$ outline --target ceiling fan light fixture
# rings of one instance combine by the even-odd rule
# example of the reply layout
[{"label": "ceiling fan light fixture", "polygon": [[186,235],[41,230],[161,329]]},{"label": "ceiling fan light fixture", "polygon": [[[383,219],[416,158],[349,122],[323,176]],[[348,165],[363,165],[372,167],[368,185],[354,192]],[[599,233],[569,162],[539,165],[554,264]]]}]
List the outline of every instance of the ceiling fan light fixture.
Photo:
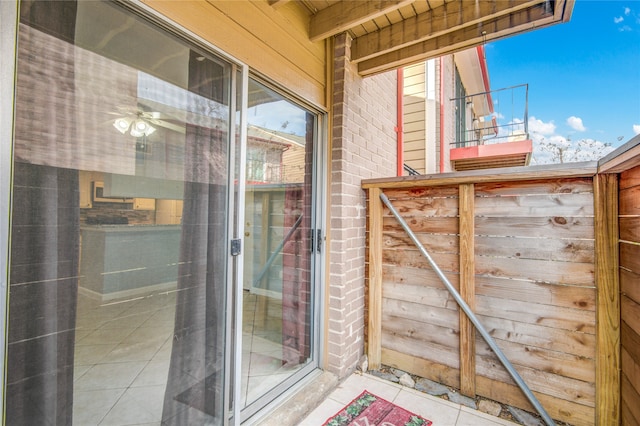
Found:
[{"label": "ceiling fan light fixture", "polygon": [[125,134],[129,128],[131,124],[132,120],[128,118],[119,118],[114,121],[113,125],[120,133]]},{"label": "ceiling fan light fixture", "polygon": [[130,135],[137,138],[144,136],[148,136],[155,132],[156,128],[143,119],[139,118],[135,120],[129,118],[123,117],[124,118],[119,118],[114,121],[113,125],[120,133],[124,134],[129,130]]}]

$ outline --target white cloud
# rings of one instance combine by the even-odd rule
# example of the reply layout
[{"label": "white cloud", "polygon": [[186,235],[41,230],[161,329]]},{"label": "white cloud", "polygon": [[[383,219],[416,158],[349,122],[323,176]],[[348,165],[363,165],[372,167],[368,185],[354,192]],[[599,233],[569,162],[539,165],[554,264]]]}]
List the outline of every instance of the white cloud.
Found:
[{"label": "white cloud", "polygon": [[625,19],[621,16],[619,17],[614,17],[614,23],[618,24],[619,23],[623,22],[624,20]]},{"label": "white cloud", "polygon": [[573,129],[577,131],[582,132],[586,130],[585,126],[584,126],[581,118],[573,116],[571,116],[566,121],[569,126]]},{"label": "white cloud", "polygon": [[[606,143],[592,139],[571,139],[556,133],[556,127],[553,121],[545,122],[531,117],[529,121],[529,136],[533,143],[533,148],[531,164],[550,164],[564,162],[562,163],[585,161],[594,161],[611,152],[614,148],[611,143]],[[571,127],[584,129],[581,118],[571,117],[566,121]],[[634,130],[640,132],[640,125],[635,125]]]},{"label": "white cloud", "polygon": [[546,123],[541,120],[537,119],[533,116],[529,118],[528,127],[529,131],[533,133],[537,133],[543,135],[551,135],[555,133],[556,127],[553,121]]},{"label": "white cloud", "polygon": [[624,14],[628,16],[630,15],[631,11],[631,10],[629,7],[625,7],[624,10]]},{"label": "white cloud", "polygon": [[633,127],[634,134],[636,135],[640,134],[640,124],[634,124]]}]

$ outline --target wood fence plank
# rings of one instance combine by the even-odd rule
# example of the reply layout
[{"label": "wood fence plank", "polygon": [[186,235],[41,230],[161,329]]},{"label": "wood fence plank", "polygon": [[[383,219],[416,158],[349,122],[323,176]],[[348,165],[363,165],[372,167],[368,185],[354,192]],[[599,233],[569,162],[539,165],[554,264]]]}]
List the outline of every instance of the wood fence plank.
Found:
[{"label": "wood fence plank", "polygon": [[390,200],[393,206],[403,218],[407,219],[413,217],[423,217],[427,218],[432,217],[455,216],[458,214],[458,200],[455,198],[436,198],[431,197],[427,198],[423,198],[403,200]]},{"label": "wood fence plank", "polygon": [[476,260],[476,273],[480,275],[518,279],[524,279],[539,282],[554,283],[564,285],[570,285],[592,287],[595,285],[595,276],[594,265],[591,263],[578,263],[547,261],[531,259],[484,257],[479,256]]},{"label": "wood fence plank", "polygon": [[[544,349],[539,347],[524,345],[504,340],[492,335],[495,339],[497,344],[503,351],[505,355],[513,365],[527,366],[547,373],[574,379],[591,384],[595,383],[595,351],[592,351],[591,357],[586,357],[567,353]],[[477,350],[478,356],[483,356],[489,358],[493,356],[493,352],[483,340],[477,339]],[[497,357],[492,359],[497,362]]]},{"label": "wood fence plank", "polygon": [[620,278],[621,294],[626,296],[635,302],[640,304],[640,274],[629,271],[625,269],[620,269]]},{"label": "wood fence plank", "polygon": [[[594,426],[594,408],[534,392],[536,397],[551,417],[568,423],[575,426]],[[477,379],[477,387],[479,395],[508,404],[531,412],[536,412],[519,388],[515,385],[503,383],[487,378],[480,376]]]},{"label": "wood fence plank", "polygon": [[640,186],[640,167],[635,167],[635,168],[625,171],[620,174],[619,181],[619,185],[620,189],[624,189],[635,186]]},{"label": "wood fence plank", "polygon": [[460,347],[459,336],[459,332],[449,327],[443,327],[432,324],[405,318],[400,318],[388,313],[383,313],[383,336],[387,334],[392,335],[396,335],[408,339],[412,339],[412,344],[418,347],[428,348],[431,344],[435,344],[449,348],[456,349]]},{"label": "wood fence plank", "polygon": [[432,324],[447,328],[447,327],[455,330],[459,330],[458,318],[458,313],[456,309],[448,309],[422,305],[415,303],[390,299],[383,299],[383,309],[390,315],[400,318],[405,318]]},{"label": "wood fence plank", "polygon": [[[408,267],[421,268],[427,270],[432,268],[428,261],[417,248],[407,248],[402,250],[397,249],[391,250],[384,250],[382,254],[382,262],[385,263],[398,265],[404,267]],[[443,272],[457,272],[459,267],[459,258],[458,254],[447,253],[429,252],[433,260]]]},{"label": "wood fence plank", "polygon": [[589,217],[551,216],[541,217],[476,217],[476,235],[501,236],[526,237],[549,238],[576,238],[593,239],[594,235],[593,218]]},{"label": "wood fence plank", "polygon": [[[459,238],[460,254],[459,259],[460,281],[460,295],[473,312],[475,308],[475,227],[474,223],[475,211],[474,206],[475,196],[473,184],[464,184],[460,186],[459,202],[460,232]],[[460,331],[460,373],[461,379],[460,390],[463,395],[470,397],[475,397],[475,366],[476,362],[475,357],[475,327],[464,311],[460,309],[460,319],[459,323]]]},{"label": "wood fence plank", "polygon": [[[384,280],[386,282],[402,284],[403,283],[407,284],[418,285],[446,290],[445,286],[435,272],[431,269],[418,268],[395,265],[385,264],[383,266]],[[453,286],[457,289],[459,284],[459,275],[457,272],[443,271],[444,274]]]},{"label": "wood fence plank", "polygon": [[[636,362],[627,351],[623,348],[621,351],[621,359],[622,373],[626,376],[636,393],[640,394],[640,364],[636,363]],[[637,402],[640,403],[640,400]]]},{"label": "wood fence plank", "polygon": [[[457,217],[441,217],[425,218],[413,217],[415,218],[410,218],[406,221],[410,228],[415,233],[453,234],[458,234],[458,221]],[[398,222],[396,218],[391,216],[383,217],[383,222],[384,230],[390,232],[404,232],[403,228]]]},{"label": "wood fence plank", "polygon": [[441,186],[435,187],[419,186],[408,188],[390,188],[385,190],[385,195],[391,200],[398,200],[416,198],[423,198],[432,197],[436,198],[453,197],[458,197],[458,185],[453,186]]},{"label": "wood fence plank", "polygon": [[620,267],[624,268],[635,273],[640,273],[640,244],[635,244],[624,242],[620,242],[619,247]]},{"label": "wood fence plank", "polygon": [[[419,347],[412,343],[412,339],[408,339],[400,336],[385,333],[383,347],[390,349],[412,356],[441,363],[452,368],[459,369],[459,361],[458,354],[459,348],[452,348],[436,344],[432,344],[427,347]],[[453,386],[457,387],[459,382]]]},{"label": "wood fence plank", "polygon": [[556,216],[593,216],[593,195],[589,193],[573,194],[533,195],[529,196],[495,197],[478,198],[476,201],[476,215],[490,217],[547,217],[551,215]]},{"label": "wood fence plank", "polygon": [[383,282],[383,299],[404,301],[424,306],[428,306],[453,310],[457,310],[457,304],[448,291],[444,288],[436,288],[422,285],[389,283],[385,279]]},{"label": "wood fence plank", "polygon": [[545,179],[517,182],[507,182],[480,183],[475,185],[475,189],[476,195],[481,197],[490,196],[505,196],[543,194],[591,193],[593,193],[593,183],[591,178],[574,178],[570,179],[564,178],[558,179]]},{"label": "wood fence plank", "polygon": [[623,375],[621,379],[621,392],[623,404],[627,409],[636,423],[629,423],[637,426],[637,421],[640,420],[640,396],[634,388],[630,382],[628,377]]},{"label": "wood fence plank", "polygon": [[596,249],[597,317],[597,341],[596,376],[596,424],[618,424],[620,420],[620,290],[618,275],[619,262],[618,251],[618,186],[617,175],[596,175],[594,179],[594,193]]},{"label": "wood fence plank", "polygon": [[484,296],[476,295],[477,311],[478,314],[490,317],[500,318],[545,326],[553,328],[576,331],[589,334],[595,334],[595,322],[593,312],[577,309],[559,307],[516,301],[505,304],[504,300]]},{"label": "wood fence plank", "polygon": [[569,178],[592,177],[597,173],[597,163],[591,162],[572,165],[567,164],[543,166],[515,167],[486,170],[478,170],[429,175],[367,179],[362,181],[362,189],[368,189],[372,187],[385,188],[398,188],[425,187],[456,185],[464,183],[510,182],[536,180],[543,176],[548,179],[561,178]]},{"label": "wood fence plank", "polygon": [[[431,234],[417,233],[416,236],[420,242],[429,253],[459,253],[459,246],[457,236],[449,235]],[[383,236],[383,246],[385,250],[390,249],[403,249],[408,248],[415,249],[416,246],[406,232],[398,233],[385,232]]]},{"label": "wood fence plank", "polygon": [[478,315],[482,323],[489,331],[493,338],[508,341],[525,346],[534,347],[566,354],[572,357],[577,357],[595,359],[595,335],[576,331],[553,328],[529,323],[492,317],[483,315]]},{"label": "wood fence plank", "polygon": [[594,240],[578,239],[523,238],[487,236],[476,236],[475,241],[476,255],[481,256],[502,257],[522,259],[526,259],[583,263],[593,263],[595,254],[594,244]]},{"label": "wood fence plank", "polygon": [[640,304],[636,303],[631,299],[626,296],[622,296],[621,299],[620,311],[621,317],[637,334],[640,334]]},{"label": "wood fence plank", "polygon": [[621,338],[622,346],[632,359],[638,364],[640,364],[640,335],[637,333],[623,320],[621,323]]},{"label": "wood fence plank", "polygon": [[620,191],[619,196],[619,215],[640,215],[640,204],[638,201],[640,198],[640,186],[632,186],[634,187],[627,188]]},{"label": "wood fence plank", "polygon": [[476,276],[476,294],[509,300],[514,300],[533,303],[595,311],[596,297],[596,288],[550,284],[524,280],[494,277],[486,277]]},{"label": "wood fence plank", "polygon": [[623,240],[633,242],[640,242],[640,216],[631,216],[629,217],[620,217],[619,221],[620,227],[620,239]]},{"label": "wood fence plank", "polygon": [[[528,387],[537,394],[541,394],[591,407],[595,407],[595,387],[594,383],[586,382],[534,369],[526,366],[518,365],[514,366]],[[515,384],[508,372],[502,366],[497,358],[493,356],[484,356],[478,355],[478,362],[477,369],[478,375],[508,384]]]},{"label": "wood fence plank", "polygon": [[458,368],[452,368],[446,365],[418,357],[411,356],[389,348],[382,348],[382,359],[384,364],[393,367],[400,369],[409,373],[435,381],[449,386],[456,387],[460,381]]}]

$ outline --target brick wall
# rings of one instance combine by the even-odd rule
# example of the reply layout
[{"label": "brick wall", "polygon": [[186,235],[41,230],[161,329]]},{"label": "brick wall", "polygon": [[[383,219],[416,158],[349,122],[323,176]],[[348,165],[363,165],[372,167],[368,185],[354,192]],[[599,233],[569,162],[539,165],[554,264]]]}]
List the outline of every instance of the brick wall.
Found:
[{"label": "brick wall", "polygon": [[396,170],[397,149],[395,129],[396,123],[396,105],[397,75],[394,71],[362,79],[357,73],[357,67],[349,61],[351,38],[343,33],[335,39],[334,66],[333,120],[331,158],[330,214],[331,218],[329,295],[328,342],[326,368],[342,377],[350,372],[364,351],[365,251],[366,201],[364,192],[361,188],[361,179],[395,176]]}]

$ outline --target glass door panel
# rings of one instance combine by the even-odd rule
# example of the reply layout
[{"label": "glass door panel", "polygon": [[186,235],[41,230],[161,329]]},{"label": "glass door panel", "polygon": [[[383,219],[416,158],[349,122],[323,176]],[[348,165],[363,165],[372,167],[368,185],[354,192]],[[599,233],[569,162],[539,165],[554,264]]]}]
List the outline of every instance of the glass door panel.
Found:
[{"label": "glass door panel", "polygon": [[255,80],[249,81],[249,107],[247,113],[247,146],[244,233],[245,248],[244,259],[241,403],[243,407],[260,404],[260,400],[268,400],[312,361],[312,336],[311,329],[312,307],[312,247],[311,243],[312,219],[311,197],[313,172],[312,167],[316,116]]},{"label": "glass door panel", "polygon": [[106,2],[58,2],[22,1],[19,40],[12,222],[6,406],[7,424],[177,424],[225,424],[229,405],[228,344],[228,273],[230,144],[235,137],[231,120],[234,67],[225,61],[191,46],[126,10]]}]

